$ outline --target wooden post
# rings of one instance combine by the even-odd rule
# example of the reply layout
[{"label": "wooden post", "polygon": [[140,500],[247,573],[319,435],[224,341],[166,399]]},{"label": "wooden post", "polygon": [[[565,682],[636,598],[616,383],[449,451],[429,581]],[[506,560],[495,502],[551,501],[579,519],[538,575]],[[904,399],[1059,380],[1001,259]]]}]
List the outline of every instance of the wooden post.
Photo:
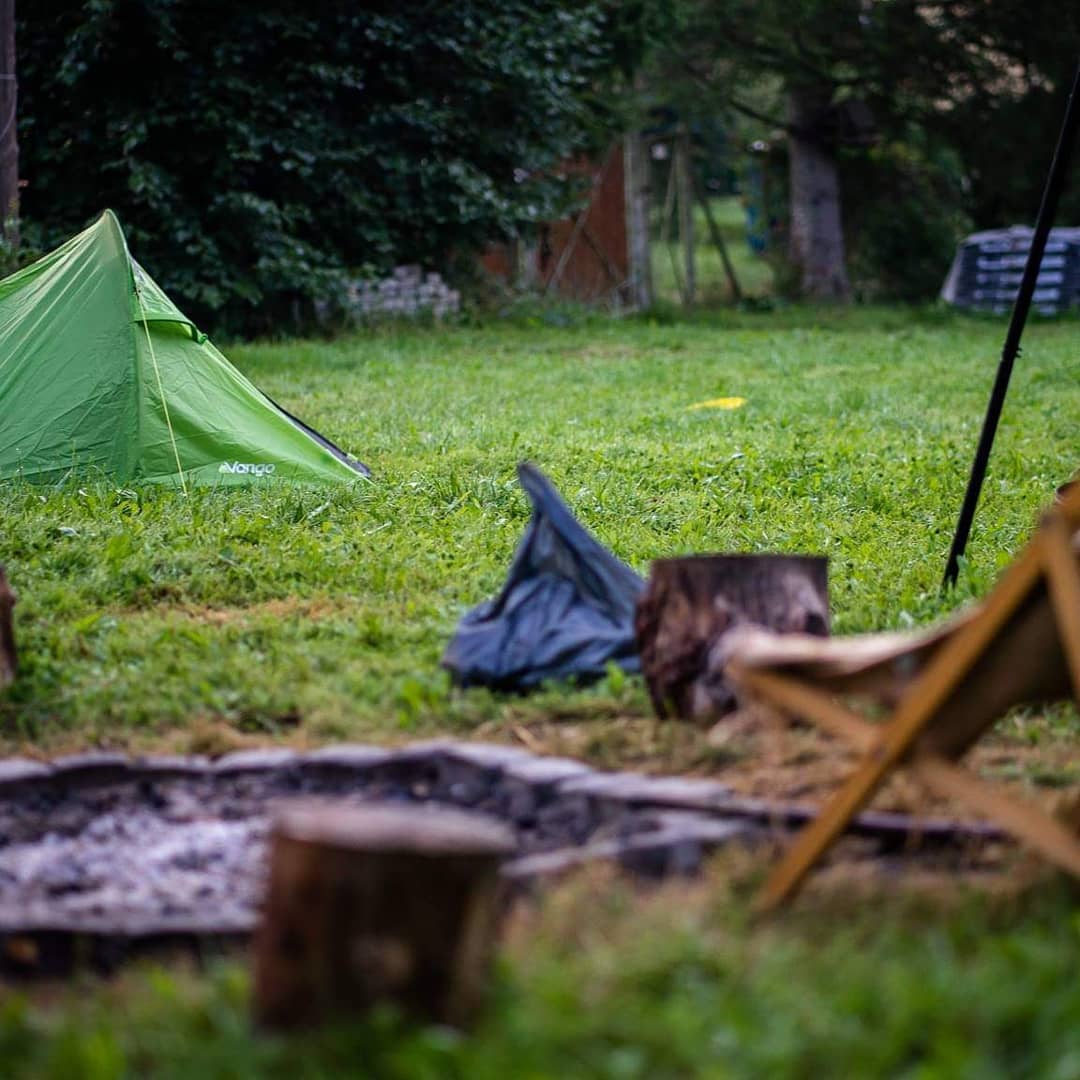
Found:
[{"label": "wooden post", "polygon": [[630,305],[638,310],[651,307],[653,297],[649,227],[650,175],[647,142],[635,131],[624,136],[624,183],[627,237],[630,277]]},{"label": "wooden post", "polygon": [[582,231],[582,235],[590,249],[596,257],[611,284],[615,287],[613,292],[614,301],[617,305],[619,298],[619,287],[623,283],[612,261],[587,224]]},{"label": "wooden post", "polygon": [[735,695],[725,680],[716,650],[726,632],[739,622],[748,622],[777,631],[828,635],[827,559],[820,556],[732,555],[664,559],[653,562],[646,590],[638,600],[635,627],[643,671],[657,716],[697,720],[716,718],[735,708]]},{"label": "wooden post", "polygon": [[689,132],[682,126],[674,142],[675,150],[674,164],[677,178],[678,196],[679,228],[684,260],[685,296],[684,303],[688,308],[694,304],[696,297],[696,279],[694,241],[694,200],[692,167]]},{"label": "wooden post", "polygon": [[0,689],[14,681],[17,668],[17,659],[14,635],[12,612],[17,596],[8,584],[3,566],[0,564]]},{"label": "wooden post", "polygon": [[19,246],[19,177],[17,133],[17,94],[15,38],[15,0],[0,0],[0,216],[0,225],[5,243],[11,250]]},{"label": "wooden post", "polygon": [[701,205],[712,240],[720,255],[734,303],[738,304],[742,298],[741,290],[722,235],[713,217],[707,194],[699,185],[695,183],[695,190],[698,201]]},{"label": "wooden post", "polygon": [[271,837],[270,880],[262,921],[255,940],[255,1007],[258,1020],[271,1027],[293,1027],[365,1012],[378,1001],[390,1001],[415,1018],[459,1025],[468,1022],[481,1000],[495,935],[499,904],[498,863],[516,850],[510,831],[492,820],[447,809],[385,805],[363,807],[305,800],[280,811]]}]

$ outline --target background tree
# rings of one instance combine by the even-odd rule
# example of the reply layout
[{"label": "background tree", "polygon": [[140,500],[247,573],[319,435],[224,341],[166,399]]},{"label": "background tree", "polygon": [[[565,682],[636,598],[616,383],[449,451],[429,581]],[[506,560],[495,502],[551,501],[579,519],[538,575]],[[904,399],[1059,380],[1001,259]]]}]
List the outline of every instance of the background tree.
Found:
[{"label": "background tree", "polygon": [[615,75],[631,40],[630,21],[599,3],[566,0],[462,0],[454,4],[257,0],[209,4],[186,0],[38,0],[19,9],[24,210],[38,245],[53,245],[110,205],[120,216],[139,256],[193,317],[211,326],[248,333],[297,328],[319,300],[339,295],[345,271],[385,271],[397,262],[414,261],[438,268],[513,230],[523,220],[553,214],[567,192],[553,169],[587,144],[602,116],[594,90]]},{"label": "background tree", "polygon": [[[785,136],[789,165],[789,254],[804,296],[847,299],[852,266],[869,290],[912,296],[925,289],[930,267],[940,267],[968,213],[981,226],[1032,217],[1062,108],[1061,87],[1067,84],[1080,34],[1080,11],[1041,0],[886,0],[681,0],[672,32],[653,55],[654,80],[669,90],[681,83],[696,110],[722,108]],[[910,269],[898,273],[901,262],[911,259]]]}]

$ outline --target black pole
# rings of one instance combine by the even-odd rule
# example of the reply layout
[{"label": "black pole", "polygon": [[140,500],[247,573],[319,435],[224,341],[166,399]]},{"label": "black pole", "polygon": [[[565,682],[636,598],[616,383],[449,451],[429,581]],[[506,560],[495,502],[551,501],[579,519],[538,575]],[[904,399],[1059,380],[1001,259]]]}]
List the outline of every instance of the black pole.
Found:
[{"label": "black pole", "polygon": [[1080,63],[1078,63],[1061,130],[1045,187],[1020,287],[1015,302],[996,377],[989,402],[944,576],[943,587],[954,585],[958,574],[960,558],[964,553],[1015,359],[1019,352],[1020,342],[1049,234],[1066,174],[1080,118]]}]

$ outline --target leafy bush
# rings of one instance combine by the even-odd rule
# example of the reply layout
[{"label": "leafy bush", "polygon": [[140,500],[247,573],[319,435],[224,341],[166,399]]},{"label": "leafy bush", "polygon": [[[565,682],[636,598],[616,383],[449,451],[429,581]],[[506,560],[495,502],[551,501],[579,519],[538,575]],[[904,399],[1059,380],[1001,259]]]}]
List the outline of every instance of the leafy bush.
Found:
[{"label": "leafy bush", "polygon": [[597,116],[589,93],[616,68],[629,40],[626,26],[614,34],[602,4],[569,0],[465,0],[449,5],[254,2],[205,5],[186,0],[39,0],[19,6],[21,174],[28,180],[21,208],[46,245],[57,243],[108,206],[117,211],[138,257],[195,320],[239,334],[291,330],[309,321],[316,300],[339,296],[344,270],[380,273],[405,260],[441,269],[528,218],[550,214],[568,193],[551,168],[580,148]]},{"label": "leafy bush", "polygon": [[961,165],[947,153],[930,154],[913,141],[893,140],[851,155],[843,162],[845,222],[849,264],[854,290],[863,299],[886,299],[913,302],[936,296],[943,282],[959,240],[972,226],[962,209]]},{"label": "leafy bush", "polygon": [[[914,128],[905,138],[886,138],[874,146],[840,149],[841,187],[847,262],[854,293],[860,300],[917,302],[937,296],[959,241],[973,226],[964,211],[963,169],[957,157],[946,150],[927,148],[926,134]],[[768,179],[764,187],[759,178],[750,189],[758,203],[760,216],[770,223],[766,255],[773,272],[773,289],[779,296],[794,297],[800,292],[801,271],[790,262],[787,251],[788,209],[788,158],[784,141],[770,146],[767,159],[755,154],[746,174],[752,183],[766,170]]]}]

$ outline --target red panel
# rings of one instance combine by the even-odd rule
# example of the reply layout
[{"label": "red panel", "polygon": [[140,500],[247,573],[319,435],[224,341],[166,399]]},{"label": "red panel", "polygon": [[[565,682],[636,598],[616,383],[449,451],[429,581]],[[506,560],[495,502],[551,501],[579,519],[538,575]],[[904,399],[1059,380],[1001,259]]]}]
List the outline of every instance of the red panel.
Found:
[{"label": "red panel", "polygon": [[[578,228],[570,218],[539,226],[535,247],[529,252],[535,264],[532,268],[535,280],[558,296],[583,301],[602,301],[625,295],[629,271],[622,146],[616,143],[600,163],[585,161],[569,163],[564,170],[569,173],[592,173],[593,185],[590,201],[584,211],[584,225]],[[510,245],[493,245],[480,259],[485,269],[496,276],[510,280],[514,271]],[[568,245],[572,245],[557,282],[549,284],[564,257]]]}]

